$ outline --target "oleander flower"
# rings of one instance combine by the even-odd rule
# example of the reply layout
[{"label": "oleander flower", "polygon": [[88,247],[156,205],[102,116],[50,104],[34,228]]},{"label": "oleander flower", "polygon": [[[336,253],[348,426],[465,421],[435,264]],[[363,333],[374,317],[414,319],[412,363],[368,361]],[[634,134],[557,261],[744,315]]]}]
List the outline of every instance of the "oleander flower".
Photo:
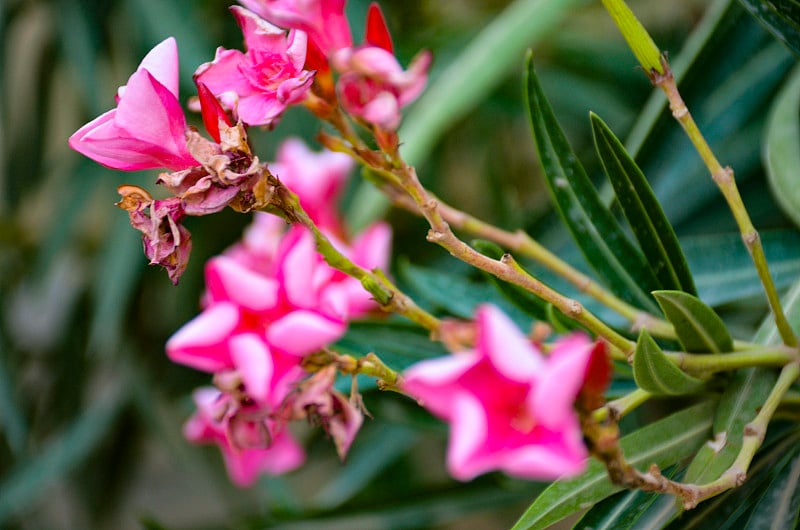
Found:
[{"label": "oleander flower", "polygon": [[582,334],[571,335],[558,342],[546,357],[525,337],[501,311],[486,304],[477,311],[477,343],[475,349],[417,363],[405,372],[401,388],[432,413],[450,423],[447,463],[450,474],[460,480],[469,480],[480,474],[496,470],[527,479],[549,480],[578,474],[585,469],[588,453],[583,444],[581,430],[573,405],[583,385],[594,350],[599,347]]},{"label": "oleander flower", "polygon": [[306,57],[307,36],[303,31],[291,30],[287,36],[285,31],[267,22],[249,10],[235,6],[230,8],[242,30],[247,51],[231,50],[219,47],[212,62],[201,65],[195,73],[196,82],[204,85],[229,108],[234,110],[240,120],[249,125],[275,125],[288,106],[302,102],[305,98],[313,80],[313,72],[303,69]]},{"label": "oleander flower", "polygon": [[145,57],[126,85],[119,88],[117,98],[117,107],[105,113],[83,126],[70,137],[69,144],[73,149],[107,167],[128,171],[162,168],[178,171],[199,165],[188,150],[185,136],[187,128],[186,120],[178,99],[178,53],[176,41],[170,37],[153,48]]},{"label": "oleander flower", "polygon": [[326,56],[341,48],[346,48],[352,46],[352,38],[349,23],[344,12],[346,0],[240,0],[241,4],[273,24],[285,28],[297,29],[305,32],[321,53]]}]

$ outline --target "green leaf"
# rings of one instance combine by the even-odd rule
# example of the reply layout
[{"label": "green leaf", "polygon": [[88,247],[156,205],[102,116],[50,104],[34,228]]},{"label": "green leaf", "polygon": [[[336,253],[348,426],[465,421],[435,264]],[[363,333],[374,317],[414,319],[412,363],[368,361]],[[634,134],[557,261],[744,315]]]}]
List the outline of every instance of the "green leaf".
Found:
[{"label": "green leaf", "polygon": [[797,528],[798,520],[798,515],[800,511],[800,455],[795,448],[790,458],[784,458],[783,464],[775,474],[776,475],[767,487],[757,505],[753,508],[745,529],[746,530]]},{"label": "green leaf", "polygon": [[800,227],[800,178],[797,171],[800,166],[800,102],[800,67],[796,69],[777,97],[766,126],[766,135],[763,147],[763,157],[773,195],[784,212],[788,216]]},{"label": "green leaf", "polygon": [[[664,418],[621,438],[620,444],[630,464],[638,467],[655,464],[662,468],[666,468],[694,453],[707,437],[712,424],[712,415],[716,405],[716,401],[705,401]],[[514,530],[531,529],[543,529],[575,512],[608,497],[623,488],[610,483],[605,467],[599,462],[592,460],[587,471],[577,478],[553,483],[534,501],[514,526]]]},{"label": "green leaf", "polygon": [[530,56],[527,71],[527,100],[530,118],[540,160],[544,169],[549,190],[563,220],[589,263],[605,279],[616,294],[639,307],[652,311],[657,310],[648,292],[658,289],[659,282],[643,257],[627,238],[609,210],[605,207],[581,164],[577,159],[557,121],[538,81]]},{"label": "green leaf", "polygon": [[638,387],[653,394],[660,395],[680,395],[694,392],[703,387],[705,381],[688,375],[673,363],[668,358],[644,328],[640,333],[634,355],[633,366],[634,378]]},{"label": "green leaf", "polygon": [[800,4],[795,0],[740,0],[741,4],[779,40],[796,54],[800,56]]},{"label": "green leaf", "polygon": [[[573,530],[619,530],[641,528],[660,528],[677,514],[674,498],[656,493],[649,493],[639,490],[628,490],[616,494],[602,501],[590,509],[573,528]],[[665,471],[664,475],[671,479],[675,479],[675,467]]]},{"label": "green leaf", "polygon": [[715,312],[696,297],[680,291],[657,291],[653,293],[665,316],[673,325],[680,341],[687,352],[704,353],[721,353],[733,351],[733,341],[723,321]]},{"label": "green leaf", "polygon": [[618,201],[646,259],[660,282],[662,289],[680,290],[696,295],[694,283],[685,257],[672,227],[665,215],[647,180],[641,170],[609,127],[595,114],[591,112],[590,117],[596,150],[606,173],[614,189]]},{"label": "green leaf", "polygon": [[[685,477],[686,482],[702,484],[716,480],[733,463],[741,448],[745,425],[753,419],[767,398],[778,376],[772,370],[757,368],[737,371],[720,399],[720,405],[715,418],[713,427],[714,439],[702,447],[690,464]],[[796,283],[782,301],[787,318],[796,330],[800,317],[800,281]],[[754,342],[760,344],[772,344],[779,341],[779,336],[772,317],[768,315],[754,337]]]},{"label": "green leaf", "polygon": [[[753,264],[752,259],[742,243],[740,232],[686,237],[681,240],[685,252],[697,286],[700,298],[710,307],[754,296],[763,296],[763,288]],[[800,275],[800,234],[794,230],[761,231],[761,238],[771,273],[777,289],[782,290],[789,287]]]}]

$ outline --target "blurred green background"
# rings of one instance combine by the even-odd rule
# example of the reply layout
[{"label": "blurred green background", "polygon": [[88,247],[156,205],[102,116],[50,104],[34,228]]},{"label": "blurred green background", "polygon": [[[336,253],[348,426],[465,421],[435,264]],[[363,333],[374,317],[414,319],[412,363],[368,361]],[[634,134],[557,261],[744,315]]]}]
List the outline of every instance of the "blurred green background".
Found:
[{"label": "blurred green background", "polygon": [[[191,75],[198,64],[212,59],[216,46],[241,47],[241,36],[223,0],[5,0],[0,11],[2,37],[0,131],[0,529],[77,528],[503,528],[513,523],[542,486],[491,474],[468,484],[454,483],[443,470],[446,429],[399,396],[365,395],[375,419],[367,422],[346,465],[337,462],[331,443],[316,431],[304,432],[310,459],[302,470],[286,477],[263,479],[254,489],[238,490],[228,483],[217,448],[191,446],[181,438],[181,425],[192,412],[190,390],[210,382],[209,376],[169,363],[162,348],[169,335],[198,312],[204,261],[237,240],[249,217],[228,212],[188,221],[194,242],[192,260],[179,286],[173,288],[163,271],[147,267],[137,233],[129,227],[126,214],[115,207],[117,185],[128,182],[153,189],[154,172],[127,174],[108,170],[68,150],[66,138],[81,125],[113,106],[113,96],[151,46],[172,34],[180,47],[183,99],[192,94]],[[523,48],[532,45],[542,80],[564,128],[593,175],[598,173],[586,114],[592,109],[625,139],[652,90],[598,2],[575,2],[547,19],[525,21],[515,35],[517,43],[496,59],[503,72],[452,71],[470,45],[510,4],[502,0],[382,1],[403,65],[423,46],[436,56],[430,82],[461,103],[448,110],[436,99],[411,107],[401,136],[425,183],[451,204],[508,228],[523,227],[541,235],[544,242],[569,252],[565,232],[556,228],[539,173],[522,96]],[[788,225],[764,187],[759,145],[766,105],[794,59],[751,20],[738,21],[748,27],[746,60],[763,53],[762,92],[740,115],[726,111],[737,106],[736,90],[704,100],[698,113],[711,121],[723,115],[729,122],[713,122],[749,192],[758,228],[780,228]],[[663,48],[676,55],[711,3],[698,0],[666,2],[639,0],[630,3]],[[712,214],[723,209],[716,195],[704,188],[692,194],[665,184],[658,190],[680,236],[733,230],[732,220]],[[453,266],[441,251],[424,242],[425,225],[402,212],[388,211],[396,231],[395,256],[433,270]],[[316,126],[303,109],[293,109],[275,131],[252,133],[259,157],[270,160],[282,137],[299,134],[312,144]],[[691,174],[699,168],[685,144],[661,139],[645,169]],[[356,224],[382,210],[355,177],[342,207]],[[368,1],[350,0],[348,8],[358,41]],[[408,340],[422,351],[436,351],[418,331],[406,329]],[[350,344],[363,345],[371,327],[364,323],[349,336]],[[709,93],[723,84],[716,79],[693,85],[694,93]],[[653,119],[644,138],[653,138],[661,121]]]}]

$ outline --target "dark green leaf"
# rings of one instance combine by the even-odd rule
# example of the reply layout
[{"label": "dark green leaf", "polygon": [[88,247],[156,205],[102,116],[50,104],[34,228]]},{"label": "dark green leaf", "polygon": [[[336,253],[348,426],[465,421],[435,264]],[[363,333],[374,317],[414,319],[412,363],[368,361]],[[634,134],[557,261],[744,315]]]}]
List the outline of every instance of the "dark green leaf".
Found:
[{"label": "dark green leaf", "polygon": [[[750,256],[742,243],[740,233],[731,233],[696,236],[681,239],[682,245],[694,274],[700,297],[707,305],[714,306],[752,296],[763,296],[763,289]],[[769,264],[770,271],[779,290],[787,288],[800,276],[800,234],[793,230],[762,231],[761,238]]]},{"label": "dark green leaf", "polygon": [[[648,466],[652,464],[665,468],[691,455],[707,439],[716,405],[716,401],[704,401],[653,423],[622,438],[620,443],[628,461],[635,466]],[[609,481],[605,467],[597,461],[592,460],[587,471],[577,478],[553,483],[535,500],[517,522],[513,529],[543,529],[567,516],[603,499],[622,489]]]},{"label": "dark green leaf", "polygon": [[790,458],[785,458],[782,466],[778,467],[774,478],[764,491],[759,503],[753,508],[745,529],[748,530],[797,528],[798,520],[798,514],[800,510],[800,455],[795,448]]},{"label": "dark green leaf", "polygon": [[694,282],[685,257],[672,227],[667,219],[646,178],[620,141],[606,124],[595,114],[591,112],[590,117],[596,149],[604,169],[614,189],[618,201],[646,259],[659,281],[662,289],[680,290],[696,295]]},{"label": "dark green leaf", "polygon": [[784,212],[800,227],[800,183],[797,170],[800,166],[800,94],[800,69],[796,69],[791,77],[778,96],[772,109],[767,123],[766,136],[763,148],[763,155],[771,189],[775,198]]},{"label": "dark green leaf", "polygon": [[721,353],[733,351],[733,341],[723,321],[715,312],[696,297],[680,291],[657,291],[653,293],[665,316],[673,325],[681,343],[687,352],[704,353]]},{"label": "dark green leaf", "polygon": [[643,329],[640,334],[634,355],[633,366],[634,378],[639,388],[656,395],[680,395],[694,392],[703,387],[705,381],[688,375],[673,363],[669,359],[652,338],[647,331]]},{"label": "dark green leaf", "polygon": [[529,56],[527,74],[527,99],[529,114],[540,160],[545,171],[547,184],[559,213],[587,260],[606,281],[617,295],[638,306],[651,311],[656,309],[649,292],[657,289],[659,283],[642,255],[629,241],[609,210],[605,207],[581,164],[577,159],[557,121],[537,79],[532,60]]},{"label": "dark green leaf", "polygon": [[795,0],[740,0],[741,4],[779,40],[796,54],[800,55],[800,4]]},{"label": "dark green leaf", "polygon": [[[621,492],[604,500],[590,509],[573,528],[573,530],[620,530],[642,528],[659,528],[669,521],[677,513],[674,498],[654,493],[647,493],[640,490],[630,490]],[[665,470],[664,475],[675,480],[675,468]]]}]

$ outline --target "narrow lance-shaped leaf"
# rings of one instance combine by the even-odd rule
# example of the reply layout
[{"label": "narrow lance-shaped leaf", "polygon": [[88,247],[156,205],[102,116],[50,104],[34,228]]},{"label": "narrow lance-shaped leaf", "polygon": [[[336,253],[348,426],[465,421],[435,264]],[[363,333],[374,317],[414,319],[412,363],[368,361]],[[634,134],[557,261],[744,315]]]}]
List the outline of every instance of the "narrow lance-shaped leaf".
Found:
[{"label": "narrow lance-shaped leaf", "polygon": [[766,130],[763,155],[771,188],[774,196],[784,212],[793,220],[796,225],[800,226],[800,186],[798,186],[798,168],[800,168],[800,118],[800,68],[797,68],[779,94],[771,111]]},{"label": "narrow lance-shaped leaf", "polygon": [[634,355],[633,366],[634,378],[637,384],[641,389],[656,395],[680,395],[694,392],[703,387],[705,381],[688,375],[671,362],[647,331],[643,329],[640,334]]},{"label": "narrow lance-shaped leaf", "polygon": [[673,325],[681,343],[687,352],[706,353],[721,353],[733,351],[733,341],[722,319],[709,307],[696,297],[680,291],[657,291],[653,293],[661,307],[665,316]]},{"label": "narrow lance-shaped leaf", "polygon": [[741,4],[779,40],[796,54],[800,56],[800,4],[795,0],[740,0]]},{"label": "narrow lance-shaped leaf", "polygon": [[697,295],[694,282],[685,257],[674,231],[642,171],[625,149],[622,143],[597,115],[591,112],[590,117],[596,150],[606,173],[615,191],[617,198],[644,255],[660,282],[662,289],[680,290]]},{"label": "narrow lance-shaped leaf", "polygon": [[[695,405],[655,422],[622,438],[620,444],[630,464],[639,467],[655,464],[663,469],[693,454],[708,436],[716,401],[710,400]],[[592,460],[587,471],[575,479],[555,482],[539,495],[513,527],[514,530],[533,529],[542,529],[621,490],[621,486],[614,485],[609,479],[605,467],[598,461]]]},{"label": "narrow lance-shaped leaf", "polygon": [[761,498],[752,511],[745,530],[797,528],[800,509],[800,456],[795,449],[788,459],[784,459],[772,482],[766,487]]},{"label": "narrow lance-shaped leaf", "polygon": [[532,60],[529,55],[527,73],[527,100],[530,118],[539,156],[545,173],[547,184],[560,215],[589,263],[606,280],[617,295],[646,310],[653,311],[657,310],[649,292],[658,289],[659,282],[642,255],[630,242],[613,216],[603,203],[563,133],[537,79]]}]

